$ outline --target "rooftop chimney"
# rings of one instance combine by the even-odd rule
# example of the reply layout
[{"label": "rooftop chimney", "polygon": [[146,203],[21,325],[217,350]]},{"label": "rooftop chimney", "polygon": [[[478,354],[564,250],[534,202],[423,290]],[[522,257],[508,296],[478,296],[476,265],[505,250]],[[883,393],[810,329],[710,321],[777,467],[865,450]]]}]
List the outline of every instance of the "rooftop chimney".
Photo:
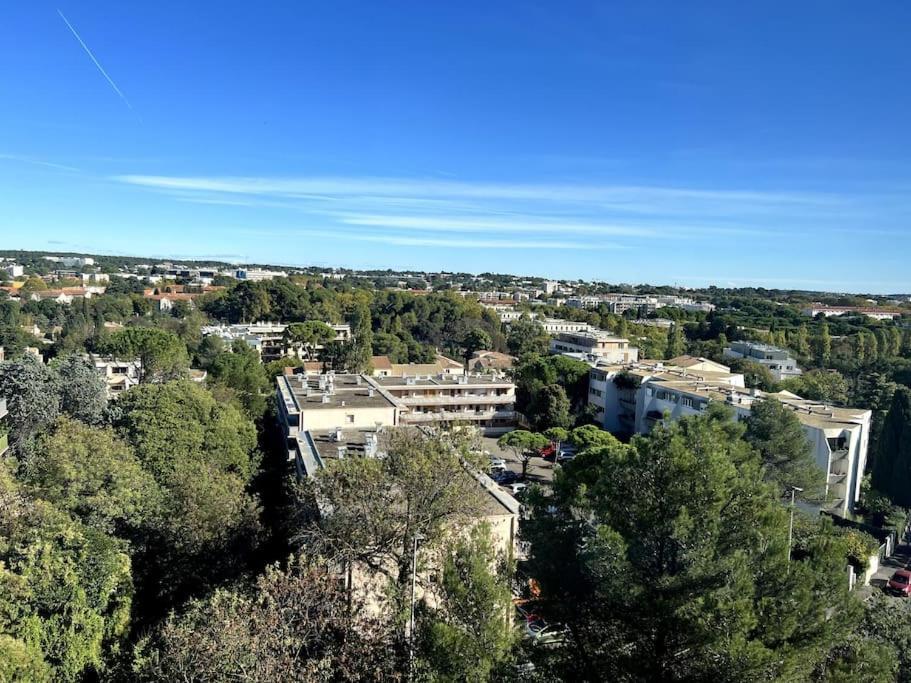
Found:
[{"label": "rooftop chimney", "polygon": [[324,404],[329,404],[330,402],[330,396],[327,394],[323,394],[321,398],[321,403]]}]

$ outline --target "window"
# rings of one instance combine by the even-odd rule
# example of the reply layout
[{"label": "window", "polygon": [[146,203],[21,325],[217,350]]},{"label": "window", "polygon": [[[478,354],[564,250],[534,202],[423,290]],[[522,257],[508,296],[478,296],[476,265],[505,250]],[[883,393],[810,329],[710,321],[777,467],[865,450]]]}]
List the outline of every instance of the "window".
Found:
[{"label": "window", "polygon": [[354,414],[346,414],[345,419],[346,419],[346,423],[351,424],[355,423],[354,422],[354,418],[355,418]]},{"label": "window", "polygon": [[694,402],[692,398],[685,396],[681,398],[681,403],[684,407],[688,407],[691,408],[694,406]]}]

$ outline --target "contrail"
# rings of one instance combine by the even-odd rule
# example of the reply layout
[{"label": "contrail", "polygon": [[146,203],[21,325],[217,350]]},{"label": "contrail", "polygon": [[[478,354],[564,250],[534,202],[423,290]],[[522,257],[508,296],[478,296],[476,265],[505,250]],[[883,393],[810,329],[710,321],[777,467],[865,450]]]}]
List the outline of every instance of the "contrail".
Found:
[{"label": "contrail", "polygon": [[132,105],[110,76],[107,73],[86,44],[82,39],[75,29],[70,23],[58,7],[57,12],[74,36],[91,59],[97,68],[118,95],[131,110],[133,109]]}]

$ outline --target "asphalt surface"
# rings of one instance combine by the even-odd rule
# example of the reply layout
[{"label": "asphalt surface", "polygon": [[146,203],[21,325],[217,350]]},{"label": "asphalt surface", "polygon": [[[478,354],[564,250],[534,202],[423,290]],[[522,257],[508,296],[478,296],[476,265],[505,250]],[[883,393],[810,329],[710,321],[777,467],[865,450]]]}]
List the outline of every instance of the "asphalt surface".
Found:
[{"label": "asphalt surface", "polygon": [[[550,485],[553,479],[554,463],[535,456],[529,463],[525,483],[536,483],[544,485]],[[497,444],[497,439],[492,437],[482,437],[483,449],[490,452],[492,457],[501,457],[506,463],[507,469],[521,475],[522,471],[522,464],[521,459],[516,457],[512,451],[500,448]]]}]

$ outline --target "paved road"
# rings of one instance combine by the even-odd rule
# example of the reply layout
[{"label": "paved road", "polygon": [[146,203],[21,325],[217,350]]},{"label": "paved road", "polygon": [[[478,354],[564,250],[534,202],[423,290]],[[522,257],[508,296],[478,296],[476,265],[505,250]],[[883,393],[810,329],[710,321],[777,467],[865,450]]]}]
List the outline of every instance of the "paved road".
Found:
[{"label": "paved road", "polygon": [[[866,597],[870,595],[874,592],[883,592],[884,587],[895,570],[908,567],[911,557],[911,546],[904,544],[900,544],[893,555],[885,560],[871,579],[870,585],[860,589],[862,597]],[[897,597],[894,599],[906,599]]]},{"label": "paved road", "polygon": [[[530,461],[525,482],[550,485],[553,479],[554,464],[539,457],[534,457]],[[517,458],[512,451],[501,449],[497,444],[497,439],[492,437],[482,437],[483,449],[490,452],[491,456],[504,458],[508,469],[521,475],[522,469],[521,459]]]}]

